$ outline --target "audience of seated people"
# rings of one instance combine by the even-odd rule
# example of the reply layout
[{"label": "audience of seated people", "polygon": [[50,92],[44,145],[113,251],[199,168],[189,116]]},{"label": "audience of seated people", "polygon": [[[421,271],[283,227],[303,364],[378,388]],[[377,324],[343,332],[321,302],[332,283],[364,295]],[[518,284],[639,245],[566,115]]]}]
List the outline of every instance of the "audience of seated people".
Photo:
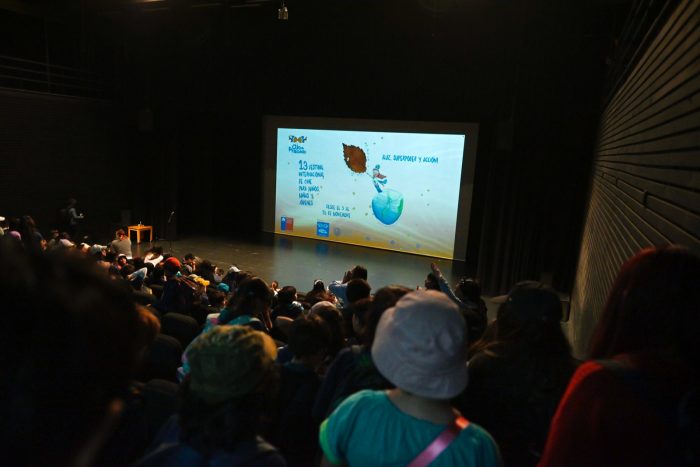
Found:
[{"label": "audience of seated people", "polygon": [[645,249],[622,266],[591,344],[591,360],[578,368],[560,326],[562,311],[558,296],[547,286],[534,282],[517,283],[499,307],[496,320],[488,325],[478,282],[463,278],[453,291],[436,265],[432,265],[429,291],[386,285],[372,294],[366,268],[357,265],[327,289],[320,279],[306,295],[291,285],[282,287],[232,265],[226,272],[190,253],[181,260],[154,247],[141,257],[131,258],[100,245],[77,245],[56,229],[46,243],[30,217],[10,221],[8,234],[0,238],[0,300],[9,312],[1,341],[7,374],[3,379],[3,440],[9,465],[315,465],[322,464],[375,465],[509,465],[698,465],[698,342],[695,336],[700,306],[695,290],[700,276],[700,259],[680,246]]}]

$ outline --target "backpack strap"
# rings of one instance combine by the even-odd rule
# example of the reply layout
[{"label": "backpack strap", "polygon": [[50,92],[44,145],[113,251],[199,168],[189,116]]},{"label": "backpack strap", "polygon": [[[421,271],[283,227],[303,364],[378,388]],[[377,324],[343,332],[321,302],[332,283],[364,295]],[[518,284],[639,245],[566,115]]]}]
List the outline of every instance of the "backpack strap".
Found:
[{"label": "backpack strap", "polygon": [[444,431],[443,431],[415,458],[408,465],[408,467],[423,467],[427,466],[436,459],[469,424],[469,420],[461,416],[451,422]]}]

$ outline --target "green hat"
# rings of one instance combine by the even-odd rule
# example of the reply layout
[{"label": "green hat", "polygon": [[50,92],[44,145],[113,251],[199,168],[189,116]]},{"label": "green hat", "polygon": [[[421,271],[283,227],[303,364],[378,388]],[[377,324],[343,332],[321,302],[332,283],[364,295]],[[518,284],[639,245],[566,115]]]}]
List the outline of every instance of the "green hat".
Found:
[{"label": "green hat", "polygon": [[275,370],[276,344],[268,335],[244,326],[218,326],[199,337],[191,346],[186,355],[190,366],[190,391],[205,402],[213,404],[218,403],[254,392],[270,371]]}]

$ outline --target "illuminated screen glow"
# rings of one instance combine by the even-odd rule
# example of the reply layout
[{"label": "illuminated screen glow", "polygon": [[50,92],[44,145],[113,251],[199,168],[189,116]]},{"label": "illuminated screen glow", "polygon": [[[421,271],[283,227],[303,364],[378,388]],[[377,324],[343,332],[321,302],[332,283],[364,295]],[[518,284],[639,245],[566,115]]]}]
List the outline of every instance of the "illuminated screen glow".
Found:
[{"label": "illuminated screen glow", "polygon": [[[275,143],[274,204],[274,233],[318,239],[450,259],[455,258],[455,245],[460,207],[463,162],[471,141],[468,132],[454,133],[439,133],[388,131],[363,131],[293,127],[275,127],[274,132]],[[471,199],[471,184],[467,201]]]}]

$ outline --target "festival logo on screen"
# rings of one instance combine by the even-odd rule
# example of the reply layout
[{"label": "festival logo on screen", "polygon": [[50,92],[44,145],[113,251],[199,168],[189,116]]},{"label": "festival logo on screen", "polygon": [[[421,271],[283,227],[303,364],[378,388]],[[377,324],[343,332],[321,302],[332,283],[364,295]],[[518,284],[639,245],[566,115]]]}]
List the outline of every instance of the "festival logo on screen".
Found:
[{"label": "festival logo on screen", "polygon": [[321,221],[317,222],[317,236],[322,237],[329,237],[330,228],[330,224],[327,222],[319,222]]},{"label": "festival logo on screen", "polygon": [[294,218],[283,216],[281,218],[281,230],[284,231],[293,231],[294,223]]},{"label": "festival logo on screen", "polygon": [[306,136],[301,136],[289,135],[289,140],[291,144],[288,149],[290,153],[297,154],[306,154],[306,151],[303,145],[308,139]]}]

